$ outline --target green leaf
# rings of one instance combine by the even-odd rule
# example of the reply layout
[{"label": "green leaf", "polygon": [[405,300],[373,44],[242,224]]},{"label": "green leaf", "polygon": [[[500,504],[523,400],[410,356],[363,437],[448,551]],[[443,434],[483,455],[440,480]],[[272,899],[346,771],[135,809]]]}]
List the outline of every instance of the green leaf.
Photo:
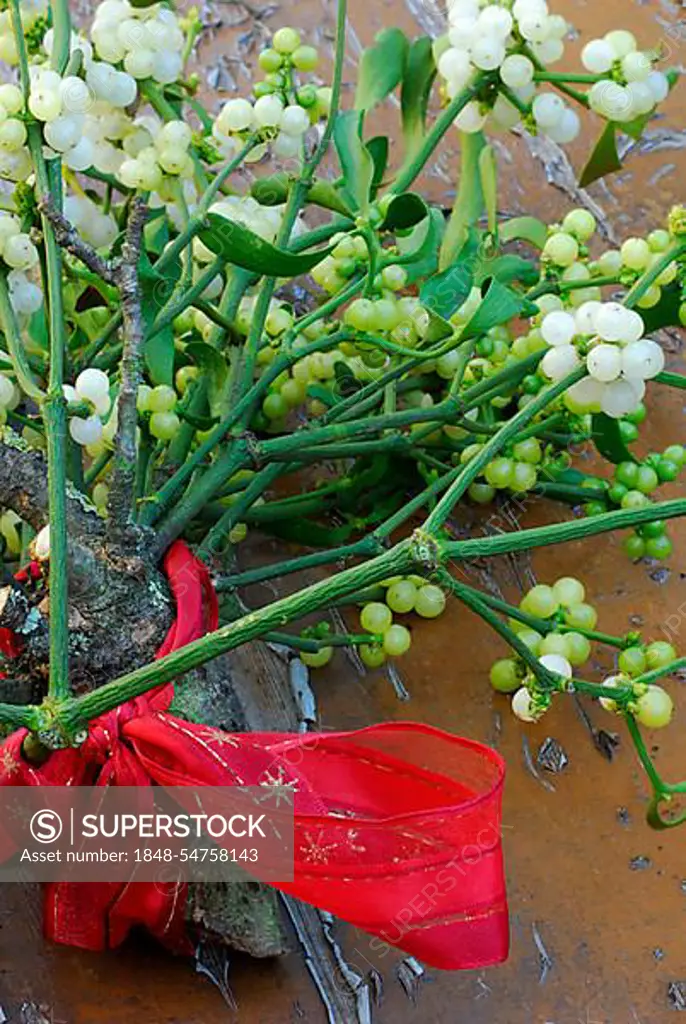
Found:
[{"label": "green leaf", "polygon": [[595,447],[602,456],[615,465],[625,461],[634,461],[634,458],[622,439],[619,421],[602,413],[592,415],[592,434]]},{"label": "green leaf", "polygon": [[[287,201],[290,183],[289,176],[284,172],[280,172],[259,179],[251,185],[251,194],[261,205],[268,206],[279,205]],[[333,182],[316,178],[308,190],[307,197],[308,202],[347,216],[352,216],[352,212]]]},{"label": "green leaf", "polygon": [[241,224],[214,213],[209,213],[206,218],[208,225],[200,231],[198,237],[209,250],[224,258],[226,262],[260,274],[276,277],[293,277],[307,272],[330,253],[331,247],[308,253],[296,254],[284,251],[271,244]]},{"label": "green leaf", "polygon": [[455,333],[455,327],[448,321],[433,310],[428,308],[429,325],[423,337],[424,344],[432,345],[449,337]]},{"label": "green leaf", "polygon": [[429,209],[422,197],[415,193],[409,192],[394,196],[388,207],[382,228],[389,231],[404,230],[414,227],[427,217]]},{"label": "green leaf", "polygon": [[350,207],[345,201],[340,192],[333,183],[322,179],[316,179],[310,187],[307,194],[307,200],[311,203],[325,209],[340,213],[347,217],[353,217],[353,212]]},{"label": "green leaf", "polygon": [[334,140],[343,174],[345,193],[353,209],[365,214],[368,210],[375,173],[374,161],[361,136],[363,113],[356,111],[345,111],[337,115],[334,127]]},{"label": "green leaf", "polygon": [[172,328],[169,326],[147,338],[144,347],[144,359],[153,385],[173,385],[174,361],[174,337]]},{"label": "green leaf", "polygon": [[579,179],[579,186],[585,187],[597,180],[621,169],[622,165],[617,149],[617,125],[609,121],[603,131]]},{"label": "green leaf", "polygon": [[421,145],[425,132],[425,125],[429,98],[436,73],[436,65],[432,50],[432,39],[428,36],[423,36],[413,42],[410,47],[401,92],[401,102],[402,122],[405,147],[405,160],[411,157]]},{"label": "green leaf", "polygon": [[43,351],[47,352],[49,348],[49,332],[45,309],[44,307],[32,313],[28,322],[28,334],[33,344]]},{"label": "green leaf", "polygon": [[[95,308],[90,308],[85,310],[75,312],[72,317],[74,322],[90,342],[94,341],[102,333],[103,327],[101,316],[101,309]],[[33,338],[32,329],[33,316],[30,324],[29,333]]]},{"label": "green leaf", "polygon": [[507,322],[516,317],[534,315],[539,309],[521,295],[506,286],[496,279],[492,278],[482,284],[482,302],[472,317],[465,326],[460,337],[464,339],[483,334],[491,328]]},{"label": "green leaf", "polygon": [[438,254],[445,225],[444,217],[440,209],[432,208],[429,217],[421,222],[411,230],[409,236],[402,237],[397,240],[401,255],[400,261],[405,267],[408,274],[408,283],[413,283],[427,278],[436,271],[438,264]]},{"label": "green leaf", "polygon": [[594,478],[571,467],[557,470],[552,466],[546,466],[545,474],[553,479],[555,483],[573,486],[579,486],[586,480]]},{"label": "green leaf", "polygon": [[469,230],[477,225],[485,209],[479,170],[480,155],[486,146],[484,132],[468,133],[460,132],[461,161],[460,168],[459,186],[450,217],[443,237],[439,259],[439,266],[442,270],[450,266],[467,239]]},{"label": "green leaf", "polygon": [[445,270],[433,276],[425,283],[420,292],[420,300],[425,307],[446,320],[463,304],[471,292],[478,263],[479,237],[475,230],[471,230],[465,243],[454,262]]},{"label": "green leaf", "polygon": [[335,406],[339,400],[331,389],[322,384],[316,383],[312,383],[307,386],[306,392],[308,398],[318,400],[328,408]]},{"label": "green leaf", "polygon": [[500,239],[503,244],[516,240],[525,241],[541,251],[547,242],[548,230],[546,224],[533,216],[523,216],[508,220],[500,228]]},{"label": "green leaf", "polygon": [[153,334],[149,333],[156,317],[169,299],[182,274],[182,265],[179,257],[167,265],[163,274],[156,271],[146,251],[142,251],[139,263],[139,275],[142,316],[146,334],[143,350],[144,359],[153,385],[173,385],[175,351],[173,330],[171,324]]},{"label": "green leaf", "polygon": [[[159,215],[157,210],[153,210],[148,217],[144,231],[145,248],[155,256],[159,256],[166,246],[169,240],[169,231],[167,218]],[[164,207],[162,207],[159,212],[164,213]]]},{"label": "green leaf", "polygon": [[506,254],[484,262],[477,277],[477,284],[487,277],[493,277],[505,284],[515,281],[519,281],[526,286],[533,286],[539,281],[539,269],[534,263],[515,254]]},{"label": "green leaf", "polygon": [[391,93],[402,79],[405,68],[409,46],[406,36],[400,29],[394,27],[382,30],[375,38],[375,44],[364,51],[360,60],[357,86],[354,105],[358,111],[368,111]]},{"label": "green leaf", "polygon": [[250,191],[253,198],[262,205],[269,207],[282,204],[287,200],[290,180],[286,172],[281,171],[258,179],[252,183]]},{"label": "green leaf", "polygon": [[389,139],[385,136],[376,136],[366,142],[366,147],[372,158],[374,165],[374,170],[371,191],[374,196],[377,190],[381,186],[387,166],[389,153]]},{"label": "green leaf", "polygon": [[479,152],[478,162],[481,190],[487,218],[488,230],[495,236],[497,232],[497,166],[495,152],[492,146],[488,144]]},{"label": "green leaf", "polygon": [[190,342],[185,348],[186,353],[203,372],[207,382],[208,392],[208,403],[212,417],[219,417],[225,412],[223,405],[224,388],[228,378],[229,370],[225,360],[219,352],[212,346],[203,342]]},{"label": "green leaf", "polygon": [[247,515],[248,520],[254,518],[259,524],[261,529],[284,540],[300,543],[313,548],[323,548],[334,547],[345,542],[355,531],[355,525],[351,523],[340,527],[328,528],[310,519],[292,517],[290,520],[284,519],[273,521],[260,522],[259,509],[255,513]]},{"label": "green leaf", "polygon": [[362,389],[364,385],[355,376],[346,363],[341,360],[337,360],[334,364],[334,371],[338,394],[344,398]]}]

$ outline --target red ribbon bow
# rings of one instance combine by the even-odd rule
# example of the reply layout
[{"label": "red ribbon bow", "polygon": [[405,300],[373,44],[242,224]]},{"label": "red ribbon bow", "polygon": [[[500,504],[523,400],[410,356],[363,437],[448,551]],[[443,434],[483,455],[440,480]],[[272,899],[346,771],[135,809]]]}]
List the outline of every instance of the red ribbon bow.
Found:
[{"label": "red ribbon bow", "polygon": [[[500,828],[504,764],[497,753],[479,744],[418,723],[392,723],[346,733],[296,735],[265,733],[230,734],[184,721],[168,714],[174,687],[170,683],[91,721],[87,741],[79,748],[54,752],[39,769],[22,758],[23,729],[10,736],[0,750],[0,785],[220,786],[294,783],[295,837],[295,881],[277,885],[281,890],[328,911],[433,966],[446,969],[477,968],[505,960],[508,950],[508,924]],[[185,890],[162,891],[152,883],[56,883],[46,886],[45,931],[51,940],[96,951],[121,944],[132,926],[142,924],[170,948],[186,952]],[[156,656],[160,657],[217,628],[217,601],[207,570],[182,542],[176,541],[165,558],[165,567],[177,604],[177,619]]]}]

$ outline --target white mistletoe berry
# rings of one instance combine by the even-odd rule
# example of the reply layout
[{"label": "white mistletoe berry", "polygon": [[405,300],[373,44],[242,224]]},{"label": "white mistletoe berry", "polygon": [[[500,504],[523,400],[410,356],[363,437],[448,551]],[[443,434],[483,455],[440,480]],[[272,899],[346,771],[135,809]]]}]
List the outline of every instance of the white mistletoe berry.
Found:
[{"label": "white mistletoe berry", "polygon": [[592,349],[588,354],[586,362],[589,374],[597,380],[604,382],[614,381],[620,375],[622,368],[621,350],[615,345],[601,343]]},{"label": "white mistletoe berry", "polygon": [[522,687],[515,692],[512,698],[511,707],[514,715],[522,721],[529,723],[534,723],[537,719],[537,715],[534,709],[531,695],[526,687]]},{"label": "white mistletoe berry", "polygon": [[306,132],[310,125],[310,120],[306,111],[296,103],[288,106],[283,110],[279,124],[281,132],[293,136],[300,136]]},{"label": "white mistletoe berry", "polygon": [[563,656],[556,654],[546,654],[539,659],[540,662],[548,671],[556,673],[566,679],[570,679],[573,674],[573,670],[569,661]]},{"label": "white mistletoe berry", "polygon": [[576,332],[576,327],[575,318],[569,313],[562,311],[553,311],[544,318],[541,324],[541,333],[544,339],[549,345],[554,346],[566,345],[571,342]]},{"label": "white mistletoe berry", "polygon": [[532,82],[535,70],[532,61],[524,55],[518,54],[513,54],[506,57],[500,68],[500,76],[503,82],[509,87],[515,89],[528,85]]},{"label": "white mistletoe berry", "polygon": [[48,560],[50,556],[50,528],[47,524],[37,533],[30,545],[31,554],[34,559],[39,562],[44,562]]},{"label": "white mistletoe berry", "polygon": [[82,371],[78,376],[75,382],[75,389],[79,397],[83,399],[94,403],[109,395],[109,378],[105,372],[96,368],[89,368]]},{"label": "white mistletoe berry", "polygon": [[594,39],[587,43],[584,47],[581,54],[581,60],[585,68],[590,72],[594,74],[603,74],[610,71],[616,58],[614,49],[606,39]]},{"label": "white mistletoe berry", "polygon": [[72,417],[69,422],[69,429],[70,435],[76,444],[83,446],[94,444],[98,442],[102,437],[103,429],[101,420],[98,415],[94,415],[87,418],[76,417]]},{"label": "white mistletoe berry", "polygon": [[662,348],[651,339],[644,339],[631,342],[623,349],[621,355],[623,375],[628,378],[635,378],[644,380],[653,378],[664,369],[665,359]]},{"label": "white mistletoe berry", "polygon": [[601,397],[601,410],[609,417],[618,419],[635,411],[639,406],[645,387],[642,382],[622,378],[605,385]]},{"label": "white mistletoe berry", "polygon": [[550,348],[544,356],[540,364],[543,373],[553,381],[558,381],[566,376],[580,364],[579,356],[574,346],[570,344],[566,344]]}]

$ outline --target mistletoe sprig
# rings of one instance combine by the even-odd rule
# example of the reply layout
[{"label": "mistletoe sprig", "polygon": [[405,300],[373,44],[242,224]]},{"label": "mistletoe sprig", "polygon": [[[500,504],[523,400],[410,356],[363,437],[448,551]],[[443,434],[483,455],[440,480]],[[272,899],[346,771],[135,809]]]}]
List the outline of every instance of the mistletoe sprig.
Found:
[{"label": "mistletoe sprig", "polygon": [[[525,721],[538,720],[556,696],[577,689],[624,717],[655,792],[655,807],[681,789],[660,780],[638,730],[668,724],[672,700],[654,681],[682,665],[673,648],[599,633],[580,580],[533,588],[516,610],[463,583],[447,570],[456,563],[627,529],[629,557],[670,557],[666,521],[686,513],[686,499],[655,500],[659,487],[680,477],[686,450],[676,443],[641,460],[631,452],[657,387],[683,388],[686,378],[667,370],[657,330],[686,323],[686,214],[677,207],[662,227],[603,252],[592,213],[572,208],[559,223],[498,215],[496,154],[483,133],[492,127],[527,130],[566,145],[581,129],[576,107],[591,109],[602,122],[602,136],[581,177],[585,183],[618,169],[617,132],[638,137],[675,82],[657,52],[621,28],[584,46],[579,74],[549,70],[562,55],[570,26],[542,0],[454,0],[443,38],[409,40],[397,29],[384,30],[361,59],[353,108],[341,110],[346,26],[346,2],[339,0],[334,73],[330,84],[317,77],[318,52],[286,25],[259,56],[252,95],[229,98],[215,114],[199,100],[185,66],[201,28],[195,11],[182,19],[168,6],[102,0],[87,34],[74,32],[65,0],[44,5],[13,0],[0,17],[0,54],[17,72],[0,86],[0,176],[15,187],[0,209],[0,453],[47,456],[49,522],[33,542],[33,554],[49,563],[49,684],[42,704],[1,704],[0,721],[25,726],[48,748],[79,743],[91,718],[230,649],[260,637],[288,644],[313,668],[327,663],[339,646],[355,647],[370,668],[406,653],[419,620],[439,616],[451,594],[493,626],[514,652],[494,665],[490,680]],[[186,648],[73,696],[68,675],[80,648],[70,619],[69,556],[67,509],[76,501],[99,516],[109,553],[153,564],[182,536],[215,571],[224,614],[220,629]],[[453,540],[448,526],[457,504],[495,505],[537,493],[581,509],[583,518],[494,536]],[[457,197],[448,216],[413,188],[444,136],[459,131],[462,157]],[[26,555],[31,531],[23,502],[0,487],[5,566],[15,570]],[[387,137],[367,137],[366,114],[399,91],[402,164],[390,172]],[[301,546],[294,558],[241,568],[237,551],[250,531],[264,531]],[[246,608],[246,587],[313,568],[328,570],[319,581],[258,609]],[[618,674],[598,685],[576,677],[597,641],[619,649]],[[322,624],[287,630],[337,603],[360,608],[359,627],[336,634]],[[583,473],[573,462],[582,444],[593,444],[612,467],[612,477]],[[242,185],[257,163],[271,169]],[[287,498],[274,484],[297,479]],[[442,110],[428,114],[434,92]],[[323,172],[336,159],[336,177]]]}]

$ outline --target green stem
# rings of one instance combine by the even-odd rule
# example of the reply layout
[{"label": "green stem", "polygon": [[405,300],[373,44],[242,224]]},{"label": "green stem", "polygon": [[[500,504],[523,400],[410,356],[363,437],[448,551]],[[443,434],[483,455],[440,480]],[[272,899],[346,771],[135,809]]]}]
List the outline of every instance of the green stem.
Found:
[{"label": "green stem", "polygon": [[400,169],[392,186],[392,192],[399,194],[407,190],[422,170],[445,133],[449,130],[455,119],[464,108],[493,77],[493,74],[480,74],[472,85],[454,97],[448,105],[434,122],[421,147]]},{"label": "green stem", "polygon": [[636,720],[632,714],[627,712],[624,716],[628,730],[633,742],[640,760],[649,778],[655,792],[660,793],[665,792],[665,786],[647,750],[642,736]]},{"label": "green stem", "polygon": [[321,139],[313,157],[308,162],[304,177],[308,187],[312,183],[315,174],[330,145],[341,100],[345,59],[347,18],[347,0],[337,0],[335,35],[334,63],[331,90],[331,100],[326,124]]},{"label": "green stem", "polygon": [[404,523],[414,515],[433,498],[450,486],[463,470],[463,465],[454,468],[440,477],[420,493],[411,499],[397,512],[390,517],[382,524],[375,529],[373,536],[379,539],[384,539],[390,536]]},{"label": "green stem", "polygon": [[262,496],[276,479],[285,471],[281,465],[273,465],[262,470],[253,478],[237,500],[230,506],[226,510],[215,525],[209,531],[197,549],[197,555],[201,558],[206,559],[223,550],[231,530],[255,501]]},{"label": "green stem", "polygon": [[627,646],[624,639],[607,634],[563,623],[537,618],[526,613],[504,601],[489,594],[478,591],[478,595],[481,600],[495,610],[519,621],[543,635],[553,632],[578,632],[590,640],[606,644],[619,649],[623,649]]},{"label": "green stem", "polygon": [[87,488],[96,483],[99,475],[107,466],[111,460],[113,455],[113,451],[109,450],[95,459],[84,475],[84,486]]},{"label": "green stem", "polygon": [[480,593],[456,580],[447,570],[441,568],[438,572],[438,579],[464,604],[477,614],[497,632],[520,657],[544,687],[548,689],[559,689],[555,676],[547,671],[530,649],[519,637],[486,603]]},{"label": "green stem", "polygon": [[573,291],[591,287],[601,287],[622,284],[617,276],[607,275],[580,281],[555,281],[547,279],[541,282],[532,288],[526,293],[526,297],[532,301],[544,294],[565,294]]},{"label": "green stem", "polygon": [[69,60],[71,45],[71,24],[68,0],[51,0],[50,6],[52,16],[53,42],[50,60],[51,68],[63,76]]},{"label": "green stem", "polygon": [[[50,596],[49,641],[50,658],[48,696],[53,699],[65,699],[69,692],[69,664],[68,641],[69,634],[68,555],[66,506],[67,462],[66,438],[67,434],[66,402],[63,393],[64,371],[64,356],[66,349],[65,320],[62,297],[61,253],[56,241],[51,223],[45,215],[40,215],[44,244],[49,320],[49,365],[48,392],[40,405],[46,430],[48,466],[48,503],[50,534],[50,569],[49,580]],[[28,143],[35,172],[38,197],[49,196],[59,210],[62,202],[61,174],[54,174],[52,180],[43,155],[42,127],[36,122],[28,124]],[[19,60],[22,86],[25,96],[29,90],[28,65],[19,4],[19,0],[12,0],[12,23]],[[61,19],[68,17],[63,8],[58,14]],[[64,20],[60,31],[64,33]]]},{"label": "green stem", "polygon": [[378,547],[371,538],[364,538],[362,541],[312,553],[274,564],[248,570],[244,572],[220,578],[215,584],[215,588],[218,592],[231,591],[235,589],[297,572],[330,564],[346,559],[380,553]]},{"label": "green stem", "polygon": [[541,71],[534,74],[534,81],[550,82],[555,83],[567,83],[594,84],[599,81],[603,80],[603,76],[591,74],[572,74],[565,72],[553,73],[545,71]]},{"label": "green stem", "polygon": [[686,499],[675,499],[667,502],[656,503],[637,509],[618,509],[588,519],[576,520],[523,530],[507,534],[484,538],[475,538],[464,541],[452,541],[445,543],[447,554],[460,560],[485,557],[568,542],[616,530],[626,529],[659,519],[669,519],[686,515]]},{"label": "green stem", "polygon": [[669,664],[660,668],[645,673],[635,678],[634,683],[649,685],[654,683],[665,676],[670,675],[682,669],[686,668],[686,656],[675,660]]},{"label": "green stem", "polygon": [[[291,233],[301,209],[307,197],[308,191],[318,167],[329,147],[340,102],[344,67],[347,14],[347,0],[337,0],[336,37],[331,103],[328,119],[321,139],[312,157],[304,166],[301,174],[291,185],[288,199],[276,241],[277,246],[287,247],[290,240]],[[259,349],[270,304],[276,285],[276,278],[266,277],[263,281],[252,316],[249,333],[246,341],[238,374],[234,396],[237,401],[251,389]],[[249,405],[241,419],[242,426],[247,425],[252,409]]]},{"label": "green stem", "polygon": [[414,563],[410,541],[403,541],[389,551],[361,565],[345,570],[333,577],[320,581],[297,593],[273,602],[166,656],[80,697],[68,699],[55,713],[58,724],[70,737],[92,719],[145,692],[163,682],[171,680],[275,628],[279,628],[354,592],[389,577],[410,571]]},{"label": "green stem", "polygon": [[681,374],[664,371],[657,375],[654,379],[656,382],[680,389],[686,389],[686,376]]},{"label": "green stem", "polygon": [[117,311],[105,326],[102,332],[91,344],[77,364],[77,370],[89,367],[93,365],[97,357],[117,333],[123,322],[123,316],[121,311]]},{"label": "green stem", "polygon": [[164,251],[155,265],[156,269],[161,272],[176,259],[179,255],[189,244],[202,228],[207,214],[222,186],[231,174],[237,170],[257,144],[256,137],[250,137],[238,154],[219,171],[204,191],[192,216],[188,220],[183,229]]},{"label": "green stem", "polygon": [[430,515],[424,524],[427,531],[432,532],[443,524],[455,505],[486,466],[510,440],[514,439],[522,428],[540,411],[577,381],[586,375],[586,368],[582,365],[561,380],[545,388],[529,403],[523,408],[489,440],[475,457],[465,466],[465,470],[454,482]]},{"label": "green stem", "polygon": [[17,728],[25,727],[28,728],[33,724],[35,714],[35,710],[32,706],[26,705],[17,705],[4,703],[0,703],[0,722],[7,725]]}]

